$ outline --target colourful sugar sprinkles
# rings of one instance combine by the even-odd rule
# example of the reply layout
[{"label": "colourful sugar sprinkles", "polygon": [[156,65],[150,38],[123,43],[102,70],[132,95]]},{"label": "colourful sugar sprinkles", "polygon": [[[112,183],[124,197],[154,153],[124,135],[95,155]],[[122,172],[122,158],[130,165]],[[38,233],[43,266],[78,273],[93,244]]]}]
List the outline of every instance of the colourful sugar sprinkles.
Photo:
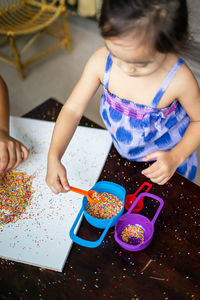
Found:
[{"label": "colourful sugar sprinkles", "polygon": [[13,222],[17,221],[25,211],[30,204],[33,195],[32,186],[33,176],[28,176],[25,172],[11,171],[2,175],[2,178],[0,182],[0,226]]},{"label": "colourful sugar sprinkles", "polygon": [[93,217],[100,219],[109,219],[115,216],[121,211],[123,207],[123,203],[118,197],[106,192],[101,193],[99,194],[104,197],[105,201],[104,202],[100,202],[93,204],[88,202],[86,206],[85,207],[86,212]]},{"label": "colourful sugar sprinkles", "polygon": [[123,241],[126,243],[134,245],[141,244],[144,242],[144,230],[141,225],[135,224],[136,225],[132,225],[128,224],[124,229],[121,234],[122,240]]}]

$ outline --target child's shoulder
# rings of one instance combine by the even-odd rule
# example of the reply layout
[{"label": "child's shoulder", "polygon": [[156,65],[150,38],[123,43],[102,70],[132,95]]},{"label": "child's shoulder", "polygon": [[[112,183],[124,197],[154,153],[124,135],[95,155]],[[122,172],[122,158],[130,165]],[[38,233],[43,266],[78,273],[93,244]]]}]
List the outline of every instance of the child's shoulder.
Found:
[{"label": "child's shoulder", "polygon": [[[187,62],[184,61],[184,63],[181,67],[177,73],[178,76],[176,78],[176,84],[177,88],[181,88],[182,91],[184,91],[184,89],[198,88],[198,83],[196,78],[190,67],[188,66]],[[184,81],[184,86],[183,84]]]},{"label": "child's shoulder", "polygon": [[195,76],[190,68],[187,63],[187,62],[184,61],[184,62],[177,71],[170,85],[170,89],[169,90],[172,95],[180,101],[185,98],[188,98],[191,94],[191,96],[196,94],[199,93],[199,88],[197,80],[195,77]]},{"label": "child's shoulder", "polygon": [[93,53],[94,54],[90,57],[96,60],[98,60],[98,62],[102,62],[102,63],[104,62],[105,63],[107,59],[108,53],[108,51],[106,47],[104,46],[103,46],[99,48]]},{"label": "child's shoulder", "polygon": [[98,72],[98,75],[102,83],[103,81],[104,74],[106,62],[107,61],[108,51],[104,45],[103,47],[102,47],[98,49],[93,53],[89,59],[88,63]]}]

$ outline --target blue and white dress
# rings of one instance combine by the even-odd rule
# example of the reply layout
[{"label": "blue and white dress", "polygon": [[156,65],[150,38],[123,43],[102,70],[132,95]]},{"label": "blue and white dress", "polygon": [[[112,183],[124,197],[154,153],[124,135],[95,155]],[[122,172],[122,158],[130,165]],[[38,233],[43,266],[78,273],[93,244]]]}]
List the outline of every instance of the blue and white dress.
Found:
[{"label": "blue and white dress", "polygon": [[[119,98],[108,91],[108,86],[112,61],[111,56],[109,52],[104,75],[104,82],[103,86],[104,90],[102,95],[100,107],[100,112],[106,127],[110,133],[115,147],[121,156],[131,161],[141,161],[149,153],[159,150],[170,150],[181,140],[190,122],[190,118],[189,117],[177,99],[168,107],[160,109],[156,108],[162,96],[179,68],[184,63],[183,59],[179,59],[172,68],[165,79],[161,87],[154,98],[150,106],[138,104]],[[177,172],[192,180],[195,178],[197,166],[197,161],[196,152],[193,152],[183,164],[178,167]]]}]

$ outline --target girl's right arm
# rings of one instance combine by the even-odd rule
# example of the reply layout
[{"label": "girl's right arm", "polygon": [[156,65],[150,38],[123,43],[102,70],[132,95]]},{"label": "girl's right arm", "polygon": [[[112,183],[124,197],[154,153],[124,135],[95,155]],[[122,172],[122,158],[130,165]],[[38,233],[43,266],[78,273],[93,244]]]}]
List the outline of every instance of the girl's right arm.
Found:
[{"label": "girl's right arm", "polygon": [[80,79],[73,90],[71,94],[64,105],[59,115],[55,125],[48,155],[48,159],[46,181],[51,190],[55,193],[65,192],[69,190],[69,184],[67,179],[65,167],[61,164],[61,159],[78,125],[80,120],[90,101],[96,92],[100,84],[100,75],[101,63],[99,58],[102,50],[101,49],[96,51],[89,60],[86,65]]}]

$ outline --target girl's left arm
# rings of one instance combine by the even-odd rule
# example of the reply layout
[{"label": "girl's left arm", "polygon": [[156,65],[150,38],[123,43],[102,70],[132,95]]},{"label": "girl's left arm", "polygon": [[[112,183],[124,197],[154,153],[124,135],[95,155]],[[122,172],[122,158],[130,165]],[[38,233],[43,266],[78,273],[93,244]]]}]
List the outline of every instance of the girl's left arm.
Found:
[{"label": "girl's left arm", "polygon": [[193,75],[189,72],[186,76],[185,81],[188,84],[184,84],[184,80],[182,83],[182,88],[180,87],[179,101],[187,113],[190,118],[190,123],[182,138],[179,142],[171,151],[176,158],[179,163],[179,165],[183,163],[200,145],[200,89],[196,80]]},{"label": "girl's left arm", "polygon": [[180,78],[177,82],[177,91],[178,89],[177,97],[190,118],[190,123],[182,138],[176,145],[176,146],[169,151],[158,151],[148,154],[143,161],[156,160],[151,166],[141,172],[145,175],[152,180],[151,181],[161,185],[167,182],[173,175],[176,170],[200,145],[200,90],[197,82],[190,70],[185,66],[184,67],[185,69]]}]

